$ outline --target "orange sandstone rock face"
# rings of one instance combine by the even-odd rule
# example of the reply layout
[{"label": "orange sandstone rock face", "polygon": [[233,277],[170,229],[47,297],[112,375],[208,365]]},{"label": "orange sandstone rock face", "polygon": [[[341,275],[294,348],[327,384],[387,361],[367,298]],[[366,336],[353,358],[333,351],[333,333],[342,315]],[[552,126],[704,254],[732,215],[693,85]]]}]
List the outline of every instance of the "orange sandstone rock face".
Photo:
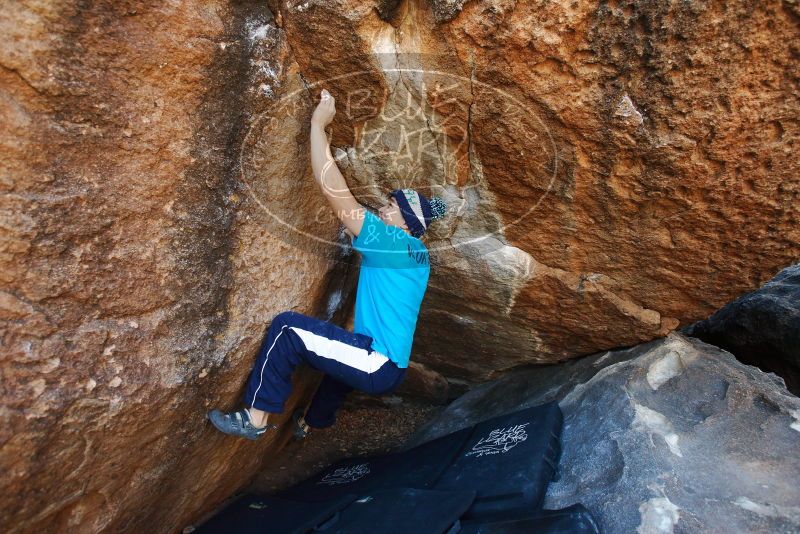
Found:
[{"label": "orange sandstone rock face", "polygon": [[[478,91],[471,107],[471,143],[493,193],[508,243],[532,265],[503,312],[534,341],[523,359],[555,360],[617,345],[635,344],[703,316],[745,291],[763,283],[800,254],[800,228],[797,223],[800,187],[793,155],[798,133],[798,96],[789,88],[796,78],[797,13],[786,4],[754,11],[747,2],[723,7],[691,3],[671,6],[660,2],[556,3],[468,2],[459,16],[443,26],[448,44],[458,56],[469,60],[475,79],[513,94],[538,116],[553,142],[557,161],[532,160],[520,152],[532,152],[525,127],[497,116],[494,101]],[[512,223],[542,194],[547,175],[555,177],[535,211],[518,224]]]},{"label": "orange sandstone rock face", "polygon": [[[286,208],[315,212],[324,203],[310,174],[306,148],[308,113],[277,120],[269,148],[255,148],[240,158],[248,128],[274,100],[277,85],[303,88],[278,29],[264,8],[198,1],[148,7],[137,3],[105,2],[86,8],[76,1],[4,5],[0,19],[5,42],[0,57],[3,235],[0,319],[2,323],[2,405],[0,429],[0,522],[6,531],[175,531],[238,489],[289,436],[286,432],[259,443],[243,443],[214,432],[204,418],[210,407],[235,408],[264,330],[274,315],[284,309],[326,315],[327,276],[336,268],[336,248],[321,242],[296,248],[266,230],[272,219],[247,190],[269,186],[297,203]],[[305,217],[300,227],[332,240],[337,229]],[[304,372],[288,408],[307,397],[315,384]],[[254,173],[251,165],[270,159]]]},{"label": "orange sandstone rock face", "polygon": [[[797,15],[790,3],[755,10],[746,2],[724,7],[688,3],[672,6],[657,2],[560,3],[544,4],[508,1],[458,2],[380,2],[368,11],[361,2],[273,2],[297,62],[315,91],[328,86],[341,106],[333,130],[351,186],[365,203],[396,185],[414,186],[449,200],[449,217],[426,238],[435,264],[415,340],[415,359],[449,377],[475,382],[517,365],[560,361],[604,349],[640,343],[706,316],[741,293],[756,288],[800,255],[800,228],[797,223],[800,187],[792,152],[798,135],[798,95],[791,88],[796,81]],[[373,83],[376,69],[381,71],[383,83]],[[330,60],[341,51],[342,61]]]},{"label": "orange sandstone rock face", "polygon": [[[413,187],[448,200],[449,213],[425,238],[432,255],[432,278],[418,323],[413,358],[438,385],[437,372],[454,382],[478,382],[512,366],[552,362],[651,339],[708,314],[741,293],[754,289],[800,255],[797,162],[797,13],[789,2],[755,9],[747,2],[722,7],[687,3],[440,1],[271,0],[263,4],[187,1],[163,6],[115,3],[44,2],[0,9],[0,27],[7,38],[0,54],[3,238],[0,319],[3,323],[0,518],[21,530],[175,530],[195,520],[249,480],[265,455],[274,455],[289,435],[284,432],[265,443],[242,443],[215,433],[203,420],[206,408],[235,406],[265,327],[277,312],[288,309],[339,320],[342,303],[352,302],[353,260],[310,173],[307,120],[323,86],[337,98],[337,115],[331,128],[333,154],[359,200],[373,206],[392,187]],[[307,399],[315,380],[302,372],[290,406]]]}]

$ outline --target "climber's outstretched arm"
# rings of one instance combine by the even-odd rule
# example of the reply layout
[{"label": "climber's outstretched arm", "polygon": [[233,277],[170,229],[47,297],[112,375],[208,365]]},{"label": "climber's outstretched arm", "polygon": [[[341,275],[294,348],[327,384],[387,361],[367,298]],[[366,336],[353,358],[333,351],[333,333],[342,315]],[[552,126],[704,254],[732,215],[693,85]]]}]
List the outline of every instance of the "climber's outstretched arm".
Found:
[{"label": "climber's outstretched arm", "polygon": [[312,169],[316,180],[337,217],[353,235],[358,236],[361,230],[366,209],[358,203],[350,191],[344,178],[333,159],[327,137],[324,129],[331,121],[335,113],[335,99],[323,88],[320,102],[315,110],[311,120],[311,129],[310,136]]}]

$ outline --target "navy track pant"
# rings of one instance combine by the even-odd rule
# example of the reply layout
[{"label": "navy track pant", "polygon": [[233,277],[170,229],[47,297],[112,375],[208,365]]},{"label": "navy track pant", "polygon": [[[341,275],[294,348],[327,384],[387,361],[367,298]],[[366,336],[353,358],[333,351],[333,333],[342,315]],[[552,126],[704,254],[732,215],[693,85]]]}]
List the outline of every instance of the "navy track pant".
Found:
[{"label": "navy track pant", "polygon": [[355,389],[372,394],[381,394],[391,391],[401,383],[406,373],[406,368],[399,368],[384,355],[371,349],[373,338],[367,335],[352,332],[330,323],[295,312],[288,311],[276,315],[268,329],[262,343],[245,392],[244,402],[246,406],[272,413],[283,413],[285,402],[291,391],[291,376],[294,369],[301,361],[323,372],[325,376],[313,399],[305,417],[306,423],[315,428],[326,428],[335,422],[335,414],[349,392]]}]

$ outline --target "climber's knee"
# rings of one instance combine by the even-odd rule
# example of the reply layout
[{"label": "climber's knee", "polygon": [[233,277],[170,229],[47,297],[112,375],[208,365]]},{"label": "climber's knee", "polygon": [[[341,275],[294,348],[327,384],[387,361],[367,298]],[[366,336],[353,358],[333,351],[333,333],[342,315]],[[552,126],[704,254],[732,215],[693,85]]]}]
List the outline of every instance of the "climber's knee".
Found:
[{"label": "climber's knee", "polygon": [[276,323],[280,325],[290,324],[295,318],[298,314],[293,311],[283,311],[275,316],[273,319],[273,323]]}]

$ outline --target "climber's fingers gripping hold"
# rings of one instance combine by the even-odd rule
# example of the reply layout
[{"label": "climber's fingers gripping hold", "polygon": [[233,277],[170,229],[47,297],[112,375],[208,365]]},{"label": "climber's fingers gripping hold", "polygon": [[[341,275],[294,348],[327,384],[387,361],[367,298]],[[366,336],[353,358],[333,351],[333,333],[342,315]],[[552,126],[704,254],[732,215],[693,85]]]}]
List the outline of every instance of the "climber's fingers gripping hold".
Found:
[{"label": "climber's fingers gripping hold", "polygon": [[335,100],[331,94],[326,89],[322,89],[320,96],[320,100],[312,116],[312,123],[315,123],[324,128],[332,121],[336,112],[335,107]]}]

